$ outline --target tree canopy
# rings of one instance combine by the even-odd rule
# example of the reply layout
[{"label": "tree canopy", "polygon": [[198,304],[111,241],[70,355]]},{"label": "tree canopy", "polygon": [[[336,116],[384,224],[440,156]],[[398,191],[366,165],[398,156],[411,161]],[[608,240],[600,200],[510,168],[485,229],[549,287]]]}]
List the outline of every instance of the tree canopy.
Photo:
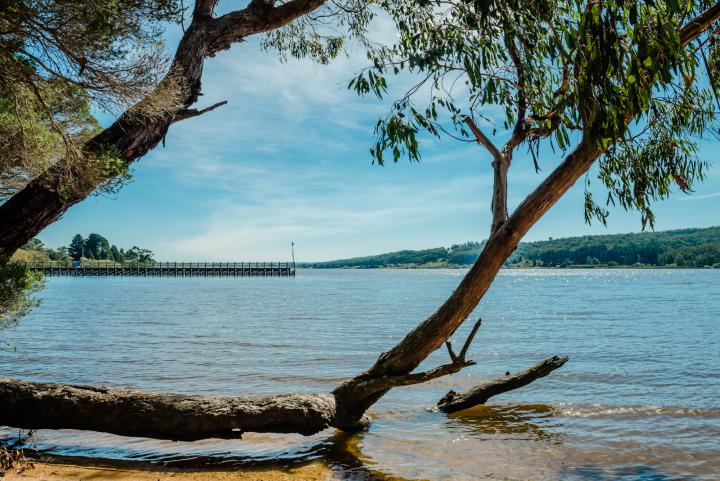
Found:
[{"label": "tree canopy", "polygon": [[[88,161],[86,153],[82,153],[82,144],[99,131],[99,126],[90,111],[90,104],[110,110],[120,107],[125,108],[151,92],[169,64],[163,57],[162,32],[163,22],[180,20],[181,4],[175,0],[95,0],[80,2],[57,0],[22,0],[3,4],[0,15],[0,199],[10,196],[61,158],[71,159],[75,162]],[[109,166],[109,159],[96,156],[92,159],[101,164],[85,166],[86,176],[98,179]],[[56,173],[60,183],[71,189],[74,180],[70,168]]]},{"label": "tree canopy", "polygon": [[81,260],[104,260],[117,262],[134,261],[145,263],[154,262],[154,253],[150,250],[136,246],[126,249],[111,245],[107,238],[97,233],[90,233],[86,239],[80,234],[74,235],[67,247],[62,246],[55,249],[47,247],[38,239],[33,239],[22,247],[12,259],[30,262]]},{"label": "tree canopy", "polygon": [[[379,3],[391,16],[400,32],[396,44],[374,48],[369,55],[373,65],[360,73],[350,84],[358,93],[385,96],[394,76],[407,71],[418,78],[414,86],[392,104],[392,109],[376,125],[377,140],[370,153],[382,165],[388,153],[395,162],[404,156],[413,161],[420,159],[420,132],[477,142],[489,151],[495,164],[511,163],[513,151],[525,144],[538,171],[550,162],[540,157],[540,143],[545,140],[553,152],[567,153],[581,142],[600,150],[599,178],[607,191],[606,203],[640,211],[643,226],[654,224],[651,202],[669,196],[674,186],[687,193],[702,178],[708,162],[698,156],[698,139],[717,134],[718,92],[720,85],[720,59],[716,29],[699,36],[682,35],[682,25],[717,4],[706,1],[653,1],[615,0],[598,2],[570,1],[417,0],[404,2],[384,0]],[[608,212],[594,200],[587,189],[585,208],[588,222],[595,216],[604,222]],[[499,109],[503,114],[499,125],[491,114]],[[492,199],[496,207],[505,208],[501,199]],[[497,147],[493,139],[506,141]]]}]

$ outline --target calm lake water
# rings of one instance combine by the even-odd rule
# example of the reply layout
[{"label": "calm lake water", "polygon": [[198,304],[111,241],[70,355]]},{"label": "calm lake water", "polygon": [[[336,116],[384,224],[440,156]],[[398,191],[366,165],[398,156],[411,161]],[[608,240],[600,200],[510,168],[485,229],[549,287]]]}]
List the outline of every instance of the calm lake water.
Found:
[{"label": "calm lake water", "polygon": [[[52,454],[147,462],[179,466],[232,468],[269,463],[292,467],[318,459],[332,467],[337,479],[643,480],[718,480],[720,471],[720,270],[503,270],[475,314],[485,321],[468,356],[479,363],[460,373],[422,385],[395,389],[372,408],[373,425],[368,432],[350,436],[328,430],[315,436],[247,434],[243,440],[178,443],[73,431],[38,431],[33,440],[34,447]],[[304,270],[293,278],[51,278],[43,294],[43,304],[6,337],[18,347],[16,352],[0,351],[0,376],[53,382],[98,384],[207,395],[239,395],[301,391],[331,391],[340,381],[369,367],[377,357],[435,309],[456,286],[464,270]],[[429,410],[449,389],[462,390],[489,378],[525,368],[553,354],[571,356],[565,367],[529,386],[492,399],[490,405],[450,416]],[[433,353],[426,366],[447,362],[445,351]],[[468,322],[456,336],[459,344],[471,326]],[[0,428],[0,435],[9,436],[15,431]]]}]

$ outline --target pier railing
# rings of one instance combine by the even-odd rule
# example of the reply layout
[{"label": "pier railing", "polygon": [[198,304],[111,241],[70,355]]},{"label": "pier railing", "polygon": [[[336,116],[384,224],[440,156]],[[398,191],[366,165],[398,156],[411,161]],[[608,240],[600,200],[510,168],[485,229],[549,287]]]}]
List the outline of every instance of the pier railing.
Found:
[{"label": "pier railing", "polygon": [[247,277],[257,276],[262,277],[286,277],[295,275],[295,264],[290,262],[151,262],[128,261],[124,262],[106,261],[47,261],[45,262],[31,262],[27,264],[31,270],[42,272],[46,275],[73,276],[212,276]]}]

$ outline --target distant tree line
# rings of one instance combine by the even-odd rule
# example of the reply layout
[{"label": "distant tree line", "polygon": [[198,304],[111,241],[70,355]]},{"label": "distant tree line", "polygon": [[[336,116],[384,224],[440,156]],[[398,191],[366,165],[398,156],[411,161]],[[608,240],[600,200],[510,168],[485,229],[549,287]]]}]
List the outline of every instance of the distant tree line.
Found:
[{"label": "distant tree line", "polygon": [[529,263],[540,266],[562,267],[576,265],[594,265],[623,266],[636,265],[692,267],[720,266],[720,227],[702,229],[686,229],[660,232],[574,237],[521,244],[509,262],[513,264]]},{"label": "distant tree line", "polygon": [[[544,241],[521,243],[516,251],[506,262],[506,266],[531,267],[608,266],[627,266],[720,267],[720,226],[702,229],[687,229],[659,232],[589,236],[555,239]],[[407,250],[371,256],[307,264],[303,266],[316,268],[459,267],[470,265],[477,259],[484,244],[479,242],[468,242],[463,244],[455,244],[448,248],[443,247],[420,250]]]},{"label": "distant tree line", "polygon": [[104,260],[118,262],[136,261],[141,262],[154,262],[154,255],[151,250],[134,246],[129,249],[119,248],[115,245],[110,243],[106,237],[96,233],[90,233],[86,239],[80,234],[76,234],[67,246],[62,246],[55,249],[47,247],[38,239],[34,238],[23,247],[20,257],[24,260],[40,261],[45,260],[61,261],[80,260]]}]

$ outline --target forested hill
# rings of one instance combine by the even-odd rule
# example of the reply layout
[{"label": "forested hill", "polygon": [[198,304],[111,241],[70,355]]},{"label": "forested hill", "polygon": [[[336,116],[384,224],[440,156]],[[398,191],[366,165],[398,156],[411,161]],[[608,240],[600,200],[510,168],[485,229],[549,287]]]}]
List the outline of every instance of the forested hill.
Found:
[{"label": "forested hill", "polygon": [[[700,229],[685,229],[668,231],[574,237],[522,243],[505,265],[512,267],[581,267],[651,266],[660,267],[720,267],[720,226]],[[473,264],[482,248],[482,243],[470,242],[464,244],[421,250],[406,250],[371,256],[304,264],[303,267],[316,268],[380,268],[395,267],[408,268],[463,267]]]}]

